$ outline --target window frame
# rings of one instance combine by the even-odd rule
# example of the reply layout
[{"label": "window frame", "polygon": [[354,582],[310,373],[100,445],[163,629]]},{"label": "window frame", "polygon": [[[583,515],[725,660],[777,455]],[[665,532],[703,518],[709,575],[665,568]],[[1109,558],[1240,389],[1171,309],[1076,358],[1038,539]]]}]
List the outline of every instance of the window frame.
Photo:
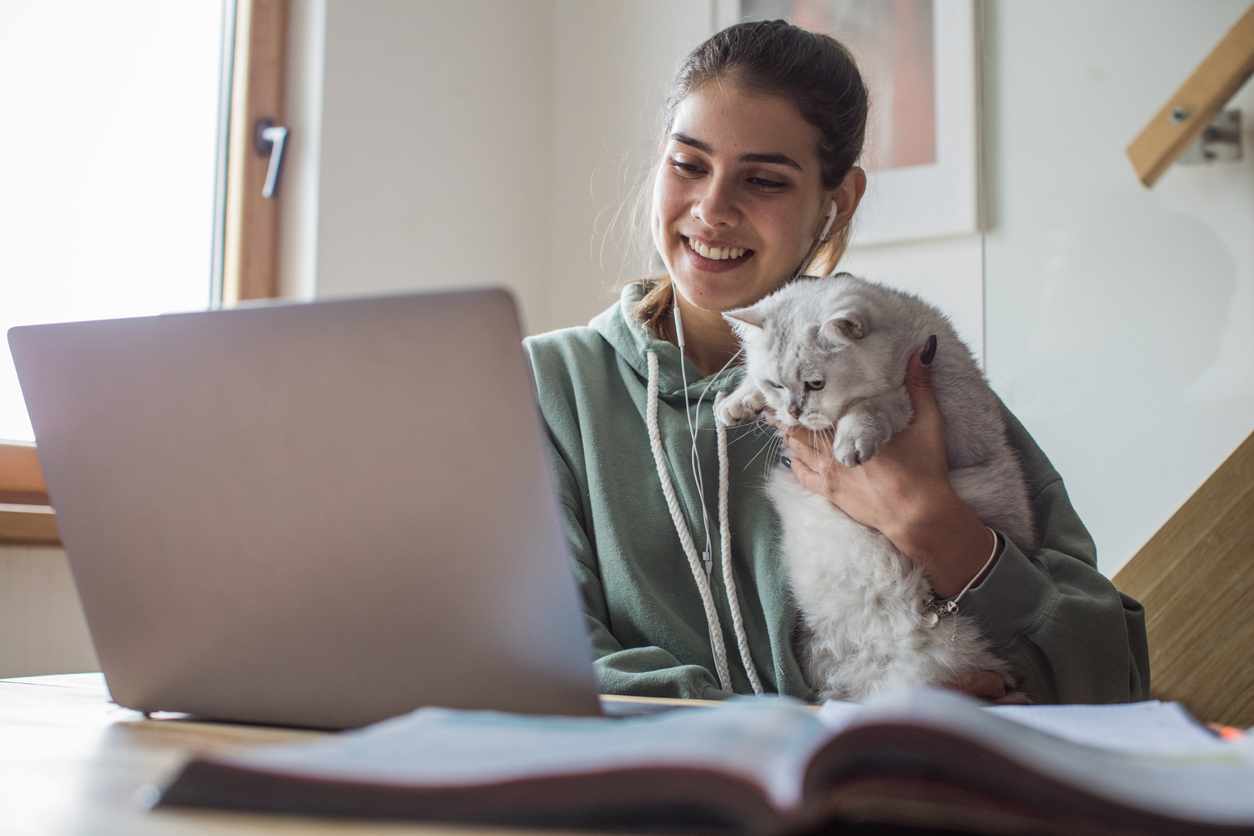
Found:
[{"label": "window frame", "polygon": [[60,537],[39,463],[35,446],[20,444],[0,444],[0,545],[60,545]]}]

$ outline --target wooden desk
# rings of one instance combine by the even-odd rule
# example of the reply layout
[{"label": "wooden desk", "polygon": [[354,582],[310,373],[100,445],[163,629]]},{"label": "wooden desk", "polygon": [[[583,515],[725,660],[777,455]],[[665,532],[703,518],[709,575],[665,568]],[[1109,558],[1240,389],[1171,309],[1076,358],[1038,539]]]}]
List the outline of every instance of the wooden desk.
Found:
[{"label": "wooden desk", "polygon": [[236,746],[252,746],[312,739],[322,733],[169,719],[145,719],[142,714],[111,704],[101,674],[79,674],[0,680],[0,833],[51,836],[114,834],[145,836],[149,834],[325,834],[372,833],[474,836],[512,832],[500,829],[251,815],[211,811],[147,810],[135,801],[136,790],[146,784],[164,785],[190,756]]}]

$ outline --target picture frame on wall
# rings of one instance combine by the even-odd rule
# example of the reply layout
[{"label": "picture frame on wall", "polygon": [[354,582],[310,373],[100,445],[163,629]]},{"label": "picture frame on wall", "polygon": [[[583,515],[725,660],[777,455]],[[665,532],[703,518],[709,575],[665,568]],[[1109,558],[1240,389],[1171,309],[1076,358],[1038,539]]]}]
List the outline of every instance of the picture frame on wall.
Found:
[{"label": "picture frame on wall", "polygon": [[851,246],[855,247],[970,234],[980,231],[977,30],[974,0],[714,0],[717,30],[741,21],[783,18],[805,28],[832,35],[853,53],[870,91],[871,105],[866,145],[859,163],[868,173],[867,191],[856,217]]}]

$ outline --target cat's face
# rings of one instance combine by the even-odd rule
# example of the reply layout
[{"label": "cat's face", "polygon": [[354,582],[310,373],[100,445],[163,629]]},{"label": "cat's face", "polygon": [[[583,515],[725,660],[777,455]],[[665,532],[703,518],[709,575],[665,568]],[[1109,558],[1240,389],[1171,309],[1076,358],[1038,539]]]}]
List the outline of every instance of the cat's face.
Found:
[{"label": "cat's face", "polygon": [[786,427],[799,426],[818,431],[833,429],[838,421],[856,402],[883,392],[892,385],[892,369],[882,335],[875,333],[873,312],[867,306],[845,303],[834,307],[806,296],[803,282],[798,282],[753,306],[724,314],[737,332],[745,349],[747,375],[754,380],[778,422]]}]

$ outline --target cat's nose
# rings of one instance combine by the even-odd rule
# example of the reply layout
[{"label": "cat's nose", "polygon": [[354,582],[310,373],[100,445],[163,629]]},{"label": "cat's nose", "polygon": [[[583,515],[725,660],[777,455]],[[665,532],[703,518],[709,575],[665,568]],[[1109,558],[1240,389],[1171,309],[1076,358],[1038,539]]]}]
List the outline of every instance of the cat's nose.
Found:
[{"label": "cat's nose", "polygon": [[802,411],[800,407],[790,407],[788,410],[789,415],[790,415],[794,418],[799,418]]}]

